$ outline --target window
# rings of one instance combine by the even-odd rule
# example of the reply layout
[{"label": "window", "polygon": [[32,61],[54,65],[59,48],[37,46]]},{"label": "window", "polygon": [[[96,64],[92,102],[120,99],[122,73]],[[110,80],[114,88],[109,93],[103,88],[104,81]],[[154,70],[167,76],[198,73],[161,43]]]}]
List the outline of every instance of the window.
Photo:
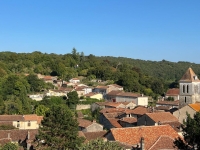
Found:
[{"label": "window", "polygon": [[29,120],[28,125],[29,126],[31,126],[31,122]]},{"label": "window", "polygon": [[183,93],[185,93],[185,85],[183,85]]},{"label": "window", "polygon": [[186,102],[186,96],[185,98],[185,104]]},{"label": "window", "polygon": [[189,85],[187,85],[187,93],[189,93]]},{"label": "window", "polygon": [[20,123],[21,122],[17,121],[17,127],[20,127]]}]

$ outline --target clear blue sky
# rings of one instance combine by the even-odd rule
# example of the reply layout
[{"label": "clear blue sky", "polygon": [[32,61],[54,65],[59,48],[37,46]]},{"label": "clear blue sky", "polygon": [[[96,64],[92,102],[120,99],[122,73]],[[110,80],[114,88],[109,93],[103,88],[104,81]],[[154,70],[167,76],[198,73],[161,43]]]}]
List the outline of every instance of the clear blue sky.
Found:
[{"label": "clear blue sky", "polygon": [[0,0],[0,51],[25,52],[41,51],[41,52],[62,54],[71,53],[73,46],[80,52],[84,52],[85,55],[93,54],[97,56],[116,56],[127,57],[137,59],[159,61],[163,59],[176,62],[179,61],[186,61],[200,63],[200,0],[112,0],[27,0]]}]

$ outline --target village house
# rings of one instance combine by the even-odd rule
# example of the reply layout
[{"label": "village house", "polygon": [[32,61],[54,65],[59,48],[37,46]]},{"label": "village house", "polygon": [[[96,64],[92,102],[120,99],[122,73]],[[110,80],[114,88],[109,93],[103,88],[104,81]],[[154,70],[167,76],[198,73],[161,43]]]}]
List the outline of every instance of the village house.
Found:
[{"label": "village house", "polygon": [[170,97],[174,99],[175,100],[179,100],[179,94],[180,92],[178,88],[171,88],[173,89],[169,89],[166,93],[165,95],[165,99],[166,99]]},{"label": "village house", "polygon": [[35,114],[31,114],[29,115],[0,115],[0,125],[11,125],[19,129],[38,129],[40,124],[41,124],[41,120],[44,118],[42,116],[38,116]]},{"label": "village house", "polygon": [[121,126],[124,127],[132,127],[137,126],[137,119],[133,117],[124,117],[120,119],[118,120],[120,121],[118,121]]},{"label": "village house", "polygon": [[44,96],[44,94],[31,94],[27,96],[33,100],[39,101],[43,100]]},{"label": "village house", "polygon": [[92,92],[85,94],[84,97],[89,98],[91,98],[101,100],[103,99],[103,95],[101,93],[97,93]]},{"label": "village house", "polygon": [[110,141],[117,141],[123,144],[131,145],[133,147],[130,149],[135,150],[149,150],[168,149],[177,149],[174,144],[175,139],[179,137],[178,133],[170,126],[168,125],[162,125],[158,126],[142,126],[138,127],[122,128],[113,128],[104,136]]},{"label": "village house", "polygon": [[0,144],[1,146],[5,145],[5,144],[10,142],[18,144],[19,146],[25,148],[23,149],[31,150],[29,149],[34,149],[35,144],[34,142],[35,138],[38,133],[38,129],[33,129],[23,130],[25,129],[19,130],[15,129],[13,130],[0,130]]},{"label": "village house", "polygon": [[179,108],[179,100],[175,100],[177,101],[157,101],[156,104],[156,108],[158,109],[162,107],[163,108],[167,108],[169,110],[173,108]]},{"label": "village house", "polygon": [[185,120],[186,122],[187,117],[187,113],[188,114],[193,118],[194,114],[199,111],[200,111],[200,103],[195,103],[193,104],[189,104],[179,109],[174,112],[173,111],[173,115],[177,118],[178,118],[179,121],[182,125]]},{"label": "village house", "polygon": [[50,89],[46,94],[46,96],[67,96],[67,93],[71,92],[75,89],[71,88],[64,88],[62,87],[58,89]]},{"label": "village house", "polygon": [[106,96],[106,100],[112,102],[134,102],[138,107],[138,105],[143,106],[148,106],[148,97],[143,95],[143,94],[134,93],[128,92],[116,91],[113,91],[109,92]]},{"label": "village house", "polygon": [[77,78],[73,78],[68,81],[71,83],[75,83],[75,84],[80,82],[81,81]]},{"label": "village house", "polygon": [[153,112],[155,113],[147,113],[142,116],[143,117],[138,118],[137,125],[140,126],[144,126],[142,125],[149,126],[153,126],[167,124],[172,125],[172,129],[173,128],[177,131],[181,130],[180,129],[181,123],[179,123],[178,119],[169,112],[155,112],[157,113]]},{"label": "village house", "polygon": [[103,131],[103,126],[95,121],[92,121],[92,122],[88,120],[80,118],[77,118],[78,123],[79,125],[78,124],[79,128],[79,131],[86,132],[92,132]]}]

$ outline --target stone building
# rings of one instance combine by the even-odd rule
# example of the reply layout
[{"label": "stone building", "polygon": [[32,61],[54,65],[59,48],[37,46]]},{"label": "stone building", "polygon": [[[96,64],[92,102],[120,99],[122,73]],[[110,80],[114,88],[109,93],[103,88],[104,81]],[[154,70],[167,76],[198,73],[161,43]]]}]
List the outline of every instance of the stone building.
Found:
[{"label": "stone building", "polygon": [[180,91],[179,108],[181,108],[187,105],[188,104],[193,104],[197,102],[200,102],[200,81],[197,76],[191,68],[188,68],[188,69],[180,80],[179,83]]}]

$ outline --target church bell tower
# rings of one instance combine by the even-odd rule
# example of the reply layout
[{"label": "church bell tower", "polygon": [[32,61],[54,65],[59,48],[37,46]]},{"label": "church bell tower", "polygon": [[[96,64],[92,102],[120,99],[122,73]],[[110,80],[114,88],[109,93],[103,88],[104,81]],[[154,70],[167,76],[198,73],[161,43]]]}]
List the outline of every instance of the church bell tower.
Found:
[{"label": "church bell tower", "polygon": [[197,76],[191,68],[188,68],[188,69],[180,80],[179,83],[180,95],[179,104],[179,108],[181,108],[188,104],[192,104],[198,102],[200,102],[200,81]]}]

